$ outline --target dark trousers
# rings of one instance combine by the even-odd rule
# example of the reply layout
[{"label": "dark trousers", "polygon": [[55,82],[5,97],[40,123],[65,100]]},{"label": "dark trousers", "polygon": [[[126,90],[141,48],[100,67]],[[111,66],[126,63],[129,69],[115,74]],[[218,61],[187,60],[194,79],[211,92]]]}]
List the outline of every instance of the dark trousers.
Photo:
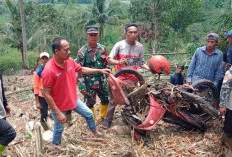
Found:
[{"label": "dark trousers", "polygon": [[47,121],[48,113],[48,105],[46,101],[43,97],[39,97],[39,101],[42,107],[40,110],[41,116],[41,122],[46,122]]},{"label": "dark trousers", "polygon": [[16,133],[14,128],[4,119],[0,119],[0,144],[4,146],[6,146],[12,141],[13,141],[16,136]]},{"label": "dark trousers", "polygon": [[227,136],[232,137],[232,110],[229,110],[227,107],[227,111],[225,115],[224,128],[223,129]]}]

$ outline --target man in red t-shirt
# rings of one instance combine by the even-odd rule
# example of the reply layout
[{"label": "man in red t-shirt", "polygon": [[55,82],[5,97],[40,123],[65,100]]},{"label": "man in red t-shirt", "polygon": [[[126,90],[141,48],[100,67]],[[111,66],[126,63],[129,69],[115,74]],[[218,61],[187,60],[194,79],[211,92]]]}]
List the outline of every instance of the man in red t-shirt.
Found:
[{"label": "man in red t-shirt", "polygon": [[86,120],[89,128],[95,136],[100,136],[105,135],[97,130],[92,111],[84,104],[77,98],[76,91],[76,76],[75,72],[81,72],[85,74],[99,73],[106,74],[110,73],[110,69],[93,69],[85,67],[81,67],[81,65],[77,64],[73,59],[69,57],[70,55],[70,47],[68,42],[63,38],[55,38],[52,43],[52,48],[54,55],[52,59],[47,63],[42,74],[43,82],[43,94],[48,104],[52,110],[52,115],[54,120],[54,124],[53,137],[52,144],[58,145],[61,144],[61,140],[62,134],[64,128],[64,124],[66,121],[66,114],[70,113],[73,110],[83,116]]}]

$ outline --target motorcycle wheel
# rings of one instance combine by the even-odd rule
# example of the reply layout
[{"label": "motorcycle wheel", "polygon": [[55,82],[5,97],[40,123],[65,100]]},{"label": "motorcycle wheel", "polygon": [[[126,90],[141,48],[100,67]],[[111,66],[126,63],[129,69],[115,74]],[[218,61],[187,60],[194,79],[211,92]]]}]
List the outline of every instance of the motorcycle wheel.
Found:
[{"label": "motorcycle wheel", "polygon": [[189,112],[194,115],[196,115],[198,120],[201,121],[206,122],[212,118],[209,113],[210,112],[216,113],[215,114],[216,116],[213,117],[215,118],[217,117],[217,111],[215,108],[217,102],[218,94],[217,88],[213,83],[212,81],[204,79],[196,81],[192,85],[194,89],[195,87],[196,91],[194,91],[195,94],[203,98],[210,106],[206,108],[203,111],[203,109],[200,105],[196,104],[192,104],[190,109]]},{"label": "motorcycle wheel", "polygon": [[[130,125],[136,126],[142,123],[142,121],[133,117],[132,115],[137,115],[147,111],[147,108],[141,105],[145,105],[147,98],[148,97],[145,97],[146,92],[142,91],[143,92],[138,92],[137,95],[129,96],[128,97],[129,100],[131,105],[129,106],[125,106],[124,108],[125,108],[122,112],[122,117],[125,122]],[[130,87],[129,87],[123,84],[120,84],[120,85],[125,93],[128,95],[133,92],[136,91],[140,90],[139,88],[145,84],[145,81],[143,77],[137,70],[130,68],[124,68],[115,72],[114,75],[117,78],[121,78],[119,77],[123,76],[124,81],[130,84],[132,86]],[[137,81],[135,82],[131,81],[131,76],[133,76]],[[128,78],[128,74],[130,75]],[[109,91],[109,95],[111,94]],[[147,88],[143,89],[146,90],[146,89]]]},{"label": "motorcycle wheel", "polygon": [[[113,73],[115,74],[113,74],[117,79],[117,77],[124,76],[125,80],[124,81],[130,84],[133,87],[128,87],[125,85],[121,84],[121,86],[123,90],[127,95],[132,92],[134,88],[137,88],[141,86],[145,83],[145,81],[143,77],[139,72],[134,69],[130,68],[125,68],[121,69]],[[135,76],[137,78],[137,82],[133,82],[127,78],[127,74],[129,74]],[[112,94],[110,85],[108,83],[108,92],[110,97],[113,98],[113,95]]]},{"label": "motorcycle wheel", "polygon": [[124,76],[126,79],[127,80],[129,80],[129,78],[127,79],[127,74],[131,74],[135,76],[138,80],[138,82],[140,86],[144,84],[145,82],[144,78],[143,77],[137,70],[130,68],[125,68],[121,69],[115,72],[114,75],[116,78],[120,76]]},{"label": "motorcycle wheel", "polygon": [[193,88],[197,89],[195,93],[200,96],[205,98],[204,99],[208,102],[210,102],[210,103],[214,108],[217,102],[218,94],[217,88],[212,81],[205,79],[201,79],[203,80],[199,80],[193,83],[192,86]]}]

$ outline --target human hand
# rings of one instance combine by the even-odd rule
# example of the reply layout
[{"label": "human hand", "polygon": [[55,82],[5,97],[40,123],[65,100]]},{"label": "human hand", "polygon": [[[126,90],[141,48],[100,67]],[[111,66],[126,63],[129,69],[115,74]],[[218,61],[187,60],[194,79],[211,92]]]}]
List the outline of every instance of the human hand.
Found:
[{"label": "human hand", "polygon": [[82,95],[84,95],[85,97],[86,93],[86,90],[81,90],[80,93],[81,91]]},{"label": "human hand", "polygon": [[38,102],[36,102],[36,108],[38,109],[42,109],[42,107],[40,103]]},{"label": "human hand", "polygon": [[226,70],[229,70],[231,68],[231,64],[227,63],[225,64]]},{"label": "human hand", "polygon": [[100,73],[105,74],[110,74],[111,72],[111,70],[109,69],[100,69]]},{"label": "human hand", "polygon": [[193,90],[194,91],[195,90],[192,86],[191,82],[187,82],[189,83],[183,84],[185,88],[186,87]]},{"label": "human hand", "polygon": [[57,118],[59,123],[63,124],[66,123],[67,118],[66,117],[61,111],[59,114],[56,114]]},{"label": "human hand", "polygon": [[6,113],[9,114],[10,114],[11,110],[9,106],[6,106]]},{"label": "human hand", "polygon": [[221,116],[225,115],[227,110],[226,107],[220,107],[219,110]]},{"label": "human hand", "polygon": [[118,63],[119,64],[121,65],[124,64],[128,63],[127,59],[125,58],[123,58],[119,60]]}]

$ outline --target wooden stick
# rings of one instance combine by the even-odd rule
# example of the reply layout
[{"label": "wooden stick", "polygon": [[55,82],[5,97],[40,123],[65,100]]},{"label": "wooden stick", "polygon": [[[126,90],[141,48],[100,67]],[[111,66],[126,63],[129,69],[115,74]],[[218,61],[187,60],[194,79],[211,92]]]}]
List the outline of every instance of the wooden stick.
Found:
[{"label": "wooden stick", "polygon": [[36,137],[35,135],[36,139],[36,152],[37,156],[36,154],[37,157],[43,156],[44,152],[43,151],[43,142],[42,138],[41,129],[40,125],[36,125],[35,128],[35,133]]},{"label": "wooden stick", "polygon": [[33,87],[28,87],[14,91],[6,92],[5,95],[8,96],[14,94],[21,93],[21,92],[33,90]]}]

